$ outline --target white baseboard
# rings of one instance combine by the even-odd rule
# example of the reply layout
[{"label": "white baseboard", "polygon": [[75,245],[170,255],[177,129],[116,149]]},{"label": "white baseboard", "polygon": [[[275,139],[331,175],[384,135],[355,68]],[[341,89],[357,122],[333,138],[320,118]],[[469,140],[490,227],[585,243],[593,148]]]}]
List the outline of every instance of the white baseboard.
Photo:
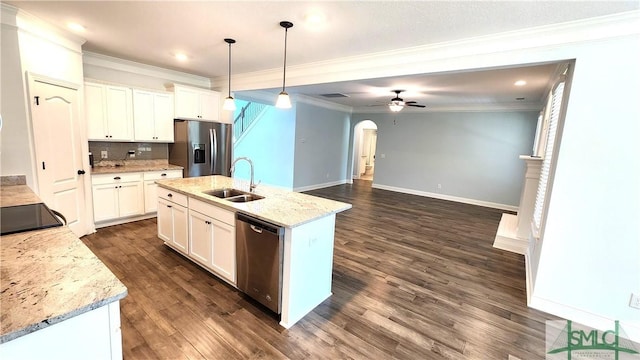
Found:
[{"label": "white baseboard", "polygon": [[326,183],[310,185],[309,186],[297,187],[292,190],[296,192],[301,192],[314,190],[333,186],[340,185],[348,183],[349,182],[345,179],[341,180]]},{"label": "white baseboard", "polygon": [[104,221],[99,223],[97,221],[95,224],[95,228],[97,229],[110,226],[122,224],[146,219],[155,218],[158,213],[154,212],[146,214],[143,215],[135,216]]},{"label": "white baseboard", "polygon": [[625,321],[625,319],[611,319],[607,317],[585,311],[533,295],[532,294],[529,306],[535,309],[566,319],[588,326],[595,329],[604,330],[613,329],[614,320],[619,320],[621,326],[630,340],[636,343],[640,343],[640,322]]},{"label": "white baseboard", "polygon": [[517,237],[517,230],[518,220],[517,215],[504,213],[501,218],[494,242],[493,247],[523,255],[524,255],[528,247],[528,243],[527,239],[522,239]]},{"label": "white baseboard", "polygon": [[475,205],[509,211],[518,211],[518,206],[496,203],[473,199],[465,198],[442,194],[422,191],[411,189],[395,187],[373,183],[372,187],[374,188],[415,195],[445,200]]}]

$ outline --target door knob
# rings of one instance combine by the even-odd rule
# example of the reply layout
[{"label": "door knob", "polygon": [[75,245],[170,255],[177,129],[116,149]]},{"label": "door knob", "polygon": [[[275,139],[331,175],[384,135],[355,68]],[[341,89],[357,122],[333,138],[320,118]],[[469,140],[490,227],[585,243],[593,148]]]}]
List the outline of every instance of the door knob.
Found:
[{"label": "door knob", "polygon": [[84,175],[86,172],[83,170],[78,170],[77,173],[79,175]]}]

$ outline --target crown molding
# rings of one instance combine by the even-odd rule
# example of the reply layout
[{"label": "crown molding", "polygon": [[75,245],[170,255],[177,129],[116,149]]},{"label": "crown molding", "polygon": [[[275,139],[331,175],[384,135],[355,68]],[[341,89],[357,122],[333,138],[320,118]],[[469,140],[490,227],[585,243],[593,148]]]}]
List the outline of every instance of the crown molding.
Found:
[{"label": "crown molding", "polygon": [[[287,66],[287,85],[292,86],[406,75],[509,66],[514,66],[514,52],[518,55],[522,63],[563,61],[571,59],[570,51],[558,51],[565,46],[594,43],[615,38],[638,35],[640,31],[640,11],[632,11],[617,14],[537,27],[515,31],[420,46],[291,66]],[[266,70],[233,75],[234,91],[251,90],[278,87],[282,80],[282,69],[276,68]],[[227,77],[214,79],[214,83],[221,83]]]},{"label": "crown molding", "polygon": [[81,46],[87,41],[84,38],[46,22],[39,18],[25,11],[7,4],[1,2],[2,22],[3,26],[9,26],[17,28],[19,31],[63,47],[79,54],[81,53]]},{"label": "crown molding", "polygon": [[512,103],[476,104],[458,104],[438,106],[428,106],[425,108],[406,107],[398,113],[394,113],[389,110],[387,106],[380,106],[375,109],[371,107],[359,107],[353,108],[352,114],[378,114],[382,113],[393,114],[397,114],[435,112],[539,112],[543,106],[541,103],[530,102],[526,103]]},{"label": "crown molding", "polygon": [[89,65],[125,72],[148,76],[161,79],[165,79],[169,81],[209,89],[211,89],[211,82],[209,78],[146,64],[97,53],[85,51],[83,54],[83,63]]}]

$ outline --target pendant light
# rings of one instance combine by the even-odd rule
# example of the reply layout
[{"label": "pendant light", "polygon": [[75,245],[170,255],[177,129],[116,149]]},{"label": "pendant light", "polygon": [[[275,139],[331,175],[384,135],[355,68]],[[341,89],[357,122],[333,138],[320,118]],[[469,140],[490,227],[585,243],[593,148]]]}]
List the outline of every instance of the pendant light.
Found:
[{"label": "pendant light", "polygon": [[225,38],[224,40],[229,46],[229,51],[228,74],[228,96],[225,100],[223,106],[223,110],[236,111],[236,105],[234,99],[231,95],[231,44],[234,44],[236,41],[230,38]]},{"label": "pendant light", "polygon": [[286,109],[291,108],[291,102],[290,98],[288,94],[285,90],[286,70],[286,60],[287,38],[287,33],[289,28],[293,27],[293,22],[285,21],[280,22],[280,26],[285,29],[285,39],[284,54],[284,58],[283,83],[282,90],[277,98],[276,107]]}]

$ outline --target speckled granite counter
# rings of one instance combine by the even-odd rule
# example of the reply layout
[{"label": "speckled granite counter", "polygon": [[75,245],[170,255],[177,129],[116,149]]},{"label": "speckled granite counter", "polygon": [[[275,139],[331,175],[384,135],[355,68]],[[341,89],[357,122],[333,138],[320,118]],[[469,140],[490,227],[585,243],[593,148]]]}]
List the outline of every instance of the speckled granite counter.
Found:
[{"label": "speckled granite counter", "polygon": [[226,188],[233,188],[245,191],[249,190],[249,181],[234,179],[228,177],[215,175],[217,176],[210,176],[179,179],[157,180],[158,186],[163,187],[235,212],[239,212],[282,226],[292,228],[312,221],[330,214],[336,213],[350,209],[352,205],[350,204],[262,185],[257,186],[254,193],[264,197],[264,199],[243,203],[235,203],[202,193],[207,190]]},{"label": "speckled granite counter", "polygon": [[107,161],[102,162],[102,166],[96,166],[91,169],[91,174],[109,174],[116,173],[139,172],[173,170],[183,170],[183,167],[175,165],[168,164],[166,160],[147,160],[149,161],[141,160],[128,160],[126,161],[120,161],[116,162],[112,161],[107,162]]},{"label": "speckled granite counter", "polygon": [[[2,236],[0,240],[0,343],[6,342],[124,298],[127,294],[127,289],[103,263],[65,226],[49,229],[32,231]],[[2,186],[0,200],[3,206],[21,205],[42,201],[26,186]]]}]

